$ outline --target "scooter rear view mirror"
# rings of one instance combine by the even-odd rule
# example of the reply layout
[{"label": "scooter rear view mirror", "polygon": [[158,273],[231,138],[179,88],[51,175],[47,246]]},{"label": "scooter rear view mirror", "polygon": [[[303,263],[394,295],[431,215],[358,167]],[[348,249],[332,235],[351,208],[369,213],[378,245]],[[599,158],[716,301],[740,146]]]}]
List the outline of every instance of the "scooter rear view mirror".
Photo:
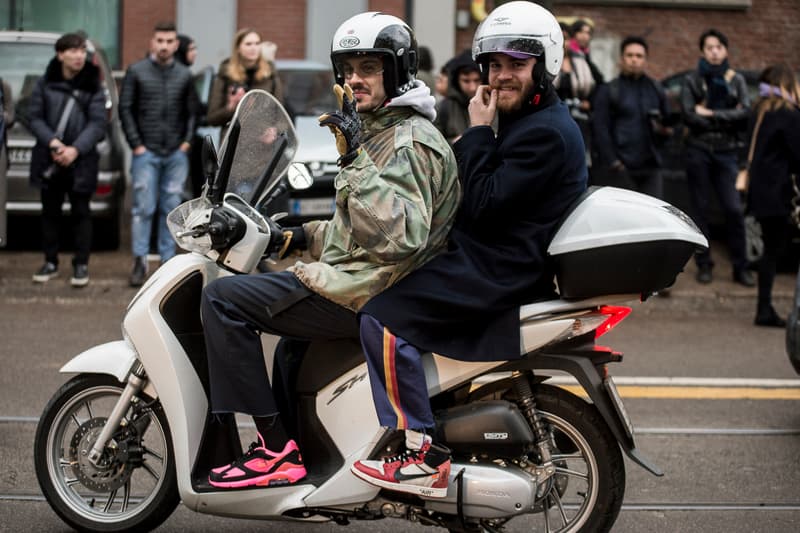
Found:
[{"label": "scooter rear view mirror", "polygon": [[289,184],[293,189],[298,191],[310,188],[313,184],[314,180],[305,164],[295,162],[290,165],[287,172],[287,177]]}]

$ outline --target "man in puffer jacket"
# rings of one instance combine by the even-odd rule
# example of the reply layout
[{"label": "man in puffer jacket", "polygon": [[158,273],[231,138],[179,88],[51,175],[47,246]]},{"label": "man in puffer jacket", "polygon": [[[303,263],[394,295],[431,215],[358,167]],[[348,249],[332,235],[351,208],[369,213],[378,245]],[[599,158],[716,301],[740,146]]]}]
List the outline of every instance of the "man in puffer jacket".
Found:
[{"label": "man in puffer jacket", "polygon": [[120,100],[120,115],[125,135],[133,153],[131,172],[133,193],[132,212],[132,248],[134,260],[129,282],[131,286],[141,286],[146,278],[148,268],[146,259],[149,249],[152,220],[158,206],[158,250],[162,264],[175,255],[175,244],[166,225],[167,214],[180,204],[189,166],[188,155],[194,130],[197,100],[190,69],[173,58],[179,44],[174,23],[160,23],[155,27],[151,45],[151,54],[146,58],[130,66],[123,81]]},{"label": "man in puffer jacket", "polygon": [[88,268],[92,226],[90,207],[90,199],[97,185],[99,156],[95,145],[104,137],[106,125],[105,101],[98,67],[87,61],[86,39],[79,34],[67,33],[55,42],[56,57],[51,60],[43,77],[39,79],[32,92],[29,107],[30,127],[37,141],[32,153],[30,176],[31,185],[41,189],[42,213],[42,235],[45,263],[33,276],[33,282],[43,283],[58,275],[59,232],[62,222],[62,206],[65,195],[69,197],[75,248],[71,284],[75,287],[83,287],[89,283]]}]

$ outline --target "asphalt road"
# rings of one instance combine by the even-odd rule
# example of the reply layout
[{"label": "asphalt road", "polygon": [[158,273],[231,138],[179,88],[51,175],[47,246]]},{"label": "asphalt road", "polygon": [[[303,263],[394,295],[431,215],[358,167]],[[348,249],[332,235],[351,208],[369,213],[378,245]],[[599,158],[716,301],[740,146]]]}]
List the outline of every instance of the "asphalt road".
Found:
[{"label": "asphalt road", "polygon": [[[755,292],[727,282],[728,273],[719,268],[716,283],[703,288],[694,282],[690,266],[667,297],[656,297],[636,307],[628,318],[601,342],[625,353],[624,362],[610,369],[620,380],[620,389],[636,428],[639,449],[667,473],[659,479],[628,461],[625,503],[614,532],[666,531],[793,532],[800,529],[800,384],[785,356],[782,331],[752,327]],[[124,252],[95,254],[91,266],[92,283],[85,290],[68,287],[66,273],[44,286],[31,285],[30,276],[40,263],[39,253],[2,251],[0,255],[0,350],[0,462],[0,531],[68,531],[40,495],[30,456],[36,419],[51,394],[65,379],[57,369],[72,356],[96,344],[121,338],[119,323],[134,291],[126,286],[130,257]],[[199,515],[180,507],[159,531],[333,531],[339,526],[241,521]],[[422,526],[391,520],[352,524],[357,531],[423,530]],[[776,289],[776,307],[787,312],[794,283],[792,276],[781,274]],[[511,531],[531,531],[524,518],[513,521]]]}]

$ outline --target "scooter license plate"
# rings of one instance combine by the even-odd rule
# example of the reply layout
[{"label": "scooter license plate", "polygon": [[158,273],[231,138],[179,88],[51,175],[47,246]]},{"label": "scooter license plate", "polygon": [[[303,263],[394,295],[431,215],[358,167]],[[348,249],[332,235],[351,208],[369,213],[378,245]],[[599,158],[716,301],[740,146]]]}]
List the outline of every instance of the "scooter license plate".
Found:
[{"label": "scooter license plate", "polygon": [[623,422],[628,437],[633,441],[633,434],[634,432],[631,420],[625,408],[615,383],[614,382],[612,377],[607,377],[604,381],[604,385],[612,401],[612,403],[619,416]]}]

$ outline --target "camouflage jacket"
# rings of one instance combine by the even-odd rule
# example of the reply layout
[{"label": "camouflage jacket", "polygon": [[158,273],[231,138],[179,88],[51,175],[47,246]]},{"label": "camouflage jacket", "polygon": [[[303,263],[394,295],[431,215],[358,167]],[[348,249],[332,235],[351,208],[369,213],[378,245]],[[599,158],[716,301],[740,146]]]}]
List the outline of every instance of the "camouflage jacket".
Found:
[{"label": "camouflage jacket", "polygon": [[300,281],[313,291],[342,306],[357,311],[371,298],[432,258],[444,248],[460,199],[460,189],[455,158],[447,142],[428,120],[407,107],[385,107],[373,113],[362,114],[362,150],[356,159],[335,178],[336,210],[331,221],[313,221],[304,225],[309,251],[316,262],[296,264],[292,269]]}]

